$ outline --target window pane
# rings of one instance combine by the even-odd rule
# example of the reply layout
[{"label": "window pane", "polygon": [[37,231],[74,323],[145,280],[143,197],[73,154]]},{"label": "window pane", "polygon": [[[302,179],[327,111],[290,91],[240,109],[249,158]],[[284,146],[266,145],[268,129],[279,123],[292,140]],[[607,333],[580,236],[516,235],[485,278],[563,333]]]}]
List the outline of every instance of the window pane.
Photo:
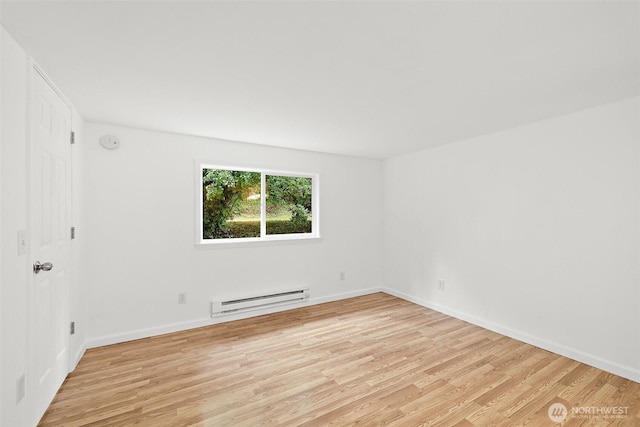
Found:
[{"label": "window pane", "polygon": [[306,233],[312,233],[312,178],[302,177],[266,175],[266,235],[281,234]]},{"label": "window pane", "polygon": [[253,172],[205,168],[202,172],[203,208],[203,239],[218,239],[260,237],[260,223],[261,211],[260,206],[261,172]]}]

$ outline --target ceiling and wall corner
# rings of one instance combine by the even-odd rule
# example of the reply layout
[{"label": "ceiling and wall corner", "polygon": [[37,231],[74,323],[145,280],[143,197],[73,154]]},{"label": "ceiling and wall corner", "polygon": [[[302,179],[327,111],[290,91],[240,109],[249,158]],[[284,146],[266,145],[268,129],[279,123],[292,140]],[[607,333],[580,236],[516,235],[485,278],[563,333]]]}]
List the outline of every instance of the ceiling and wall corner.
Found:
[{"label": "ceiling and wall corner", "polygon": [[163,131],[292,148],[382,159],[529,123],[637,96],[640,92],[640,6],[639,2],[579,1],[525,1],[509,2],[475,1],[290,2],[138,1],[4,1],[3,25],[43,66],[87,120]]}]

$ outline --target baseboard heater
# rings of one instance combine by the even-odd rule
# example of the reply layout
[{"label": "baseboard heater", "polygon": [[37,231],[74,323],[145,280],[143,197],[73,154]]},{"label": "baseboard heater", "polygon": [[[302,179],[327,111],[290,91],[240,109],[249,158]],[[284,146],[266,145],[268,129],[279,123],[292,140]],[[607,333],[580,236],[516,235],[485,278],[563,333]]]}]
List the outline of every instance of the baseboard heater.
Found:
[{"label": "baseboard heater", "polygon": [[226,300],[212,301],[211,306],[211,317],[217,317],[223,315],[237,313],[287,304],[305,301],[309,298],[309,288],[300,288],[298,289],[279,291],[273,293]]}]

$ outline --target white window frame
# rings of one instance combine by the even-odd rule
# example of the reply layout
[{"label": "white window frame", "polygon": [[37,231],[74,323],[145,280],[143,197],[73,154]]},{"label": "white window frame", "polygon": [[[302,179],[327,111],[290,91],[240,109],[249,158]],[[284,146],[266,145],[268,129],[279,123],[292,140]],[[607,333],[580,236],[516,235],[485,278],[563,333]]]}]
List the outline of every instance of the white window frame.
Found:
[{"label": "white window frame", "polygon": [[[300,172],[269,169],[258,167],[237,166],[200,161],[195,161],[195,244],[208,246],[246,244],[254,244],[260,242],[275,242],[296,241],[312,239],[320,239],[320,209],[319,184],[320,178],[318,173]],[[202,238],[203,230],[202,178],[203,169],[212,169],[261,173],[261,237],[214,239],[206,239]],[[266,175],[288,176],[295,177],[312,178],[312,229],[311,233],[274,234],[266,235]]]}]

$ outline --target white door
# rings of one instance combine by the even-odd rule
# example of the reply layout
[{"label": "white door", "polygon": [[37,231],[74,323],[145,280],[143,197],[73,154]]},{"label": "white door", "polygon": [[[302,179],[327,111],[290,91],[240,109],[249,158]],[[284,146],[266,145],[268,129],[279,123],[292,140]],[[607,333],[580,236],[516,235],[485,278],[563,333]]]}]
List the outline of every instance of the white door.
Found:
[{"label": "white door", "polygon": [[68,345],[69,341],[69,304],[68,300],[70,247],[70,164],[71,109],[34,67],[31,74],[30,123],[30,230],[31,236],[30,254],[34,266],[29,295],[29,341],[28,382],[33,404],[35,423],[42,416],[68,373],[69,367]]}]

